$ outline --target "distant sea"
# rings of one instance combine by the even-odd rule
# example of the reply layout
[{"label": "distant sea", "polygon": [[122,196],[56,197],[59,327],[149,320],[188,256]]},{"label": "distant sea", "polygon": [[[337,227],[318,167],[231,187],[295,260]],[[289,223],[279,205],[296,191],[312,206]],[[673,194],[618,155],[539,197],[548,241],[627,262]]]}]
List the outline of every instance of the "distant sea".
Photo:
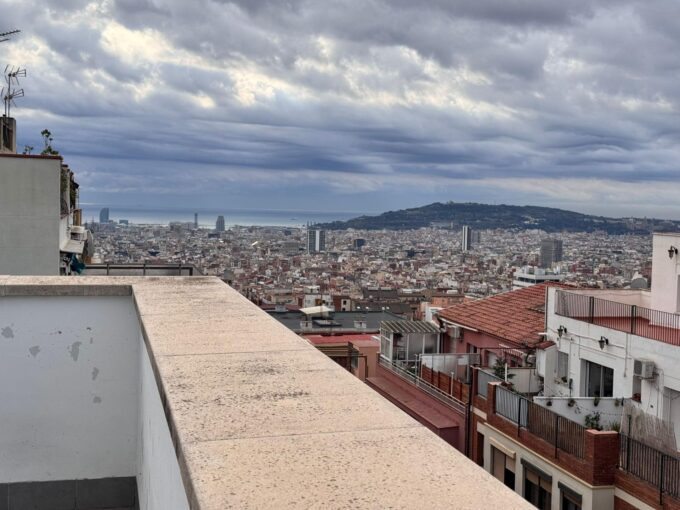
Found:
[{"label": "distant sea", "polygon": [[[171,209],[155,209],[124,207],[109,206],[109,218],[117,223],[122,219],[128,220],[130,224],[142,224],[167,225],[171,222],[194,222],[194,213],[198,213],[199,227],[214,228],[218,216],[223,214],[226,226],[284,226],[297,227],[312,223],[323,223],[338,220],[345,220],[366,214],[359,212],[322,211],[278,210],[214,209],[187,209],[183,208]],[[98,222],[100,211],[105,206],[83,205],[83,220],[88,222],[93,220]]]}]

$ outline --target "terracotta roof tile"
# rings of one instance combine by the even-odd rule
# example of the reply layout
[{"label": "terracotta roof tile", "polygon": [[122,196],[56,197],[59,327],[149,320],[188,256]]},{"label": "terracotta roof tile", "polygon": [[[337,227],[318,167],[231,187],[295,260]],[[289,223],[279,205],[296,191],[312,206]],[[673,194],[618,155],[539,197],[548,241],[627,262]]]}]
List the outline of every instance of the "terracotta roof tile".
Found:
[{"label": "terracotta roof tile", "polygon": [[570,287],[565,285],[550,283],[546,283],[500,294],[487,298],[475,301],[467,301],[442,310],[437,314],[442,318],[516,344],[525,344],[534,345],[539,343],[542,339],[539,333],[544,331],[545,312],[544,312],[546,287],[551,286]]}]

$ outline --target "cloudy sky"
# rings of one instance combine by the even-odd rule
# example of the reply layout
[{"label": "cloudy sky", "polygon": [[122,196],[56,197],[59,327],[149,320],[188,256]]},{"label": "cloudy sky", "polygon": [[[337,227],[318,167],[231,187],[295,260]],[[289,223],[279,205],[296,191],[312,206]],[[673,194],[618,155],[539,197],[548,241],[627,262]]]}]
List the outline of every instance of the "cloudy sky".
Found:
[{"label": "cloudy sky", "polygon": [[40,131],[47,127],[54,133],[55,145],[78,175],[86,202],[111,205],[185,206],[353,211],[382,211],[446,200],[548,205],[601,214],[680,217],[680,3],[676,0],[423,0],[234,0],[0,0],[0,31],[19,28],[23,33],[0,46],[0,62],[28,67],[28,77],[21,83],[27,95],[13,112],[20,125],[20,145],[40,146]]}]

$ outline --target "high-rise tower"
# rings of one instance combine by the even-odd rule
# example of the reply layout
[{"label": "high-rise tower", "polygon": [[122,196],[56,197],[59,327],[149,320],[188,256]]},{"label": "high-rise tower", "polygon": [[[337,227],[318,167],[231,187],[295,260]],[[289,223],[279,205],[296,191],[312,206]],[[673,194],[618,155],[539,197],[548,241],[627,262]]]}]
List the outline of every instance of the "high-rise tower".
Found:
[{"label": "high-rise tower", "polygon": [[216,231],[219,232],[224,232],[225,230],[225,219],[223,215],[221,215],[217,217],[216,224]]}]

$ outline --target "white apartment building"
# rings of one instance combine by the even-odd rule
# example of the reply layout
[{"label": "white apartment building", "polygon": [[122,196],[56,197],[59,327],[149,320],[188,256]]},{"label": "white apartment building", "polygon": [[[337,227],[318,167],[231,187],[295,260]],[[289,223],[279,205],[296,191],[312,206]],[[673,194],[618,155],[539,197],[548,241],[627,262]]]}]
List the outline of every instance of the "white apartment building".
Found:
[{"label": "white apartment building", "polygon": [[564,280],[565,276],[566,275],[542,268],[531,266],[524,266],[513,273],[512,289],[515,290],[546,282],[560,282]]},{"label": "white apartment building", "polygon": [[680,309],[680,234],[656,233],[653,239],[653,269],[651,290],[570,290],[549,288],[546,305],[547,339],[555,342],[555,346],[539,353],[539,374],[544,377],[544,395],[571,397],[624,397],[640,403],[638,407],[646,413],[674,426],[676,439],[680,437],[680,317],[677,313]]},{"label": "white apartment building", "polygon": [[81,270],[83,259],[92,254],[93,240],[91,234],[81,226],[81,211],[78,207],[78,187],[68,166],[64,165],[61,156],[26,155],[16,154],[16,136],[9,138],[14,145],[4,146],[0,154],[0,254],[0,274],[25,275],[59,275]]}]

